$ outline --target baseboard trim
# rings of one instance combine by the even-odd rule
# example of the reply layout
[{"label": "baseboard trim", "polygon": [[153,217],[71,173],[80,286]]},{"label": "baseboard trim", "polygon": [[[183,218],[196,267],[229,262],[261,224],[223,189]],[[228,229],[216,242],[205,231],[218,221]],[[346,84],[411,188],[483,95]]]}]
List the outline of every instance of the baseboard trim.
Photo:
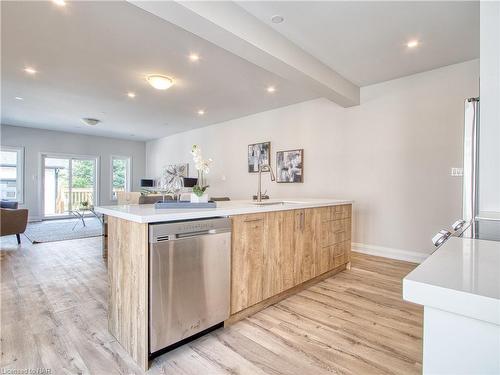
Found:
[{"label": "baseboard trim", "polygon": [[424,253],[407,250],[398,249],[380,246],[352,242],[352,251],[370,255],[385,257],[387,258],[401,260],[416,263],[421,263],[430,255]]}]

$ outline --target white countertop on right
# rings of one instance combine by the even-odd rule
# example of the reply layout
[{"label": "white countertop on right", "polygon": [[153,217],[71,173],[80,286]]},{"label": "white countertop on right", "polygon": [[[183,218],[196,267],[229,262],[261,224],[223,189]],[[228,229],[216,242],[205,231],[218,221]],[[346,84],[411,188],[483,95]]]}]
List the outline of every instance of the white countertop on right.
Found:
[{"label": "white countertop on right", "polygon": [[408,301],[500,325],[500,242],[452,237],[420,265],[403,279],[403,298]]}]

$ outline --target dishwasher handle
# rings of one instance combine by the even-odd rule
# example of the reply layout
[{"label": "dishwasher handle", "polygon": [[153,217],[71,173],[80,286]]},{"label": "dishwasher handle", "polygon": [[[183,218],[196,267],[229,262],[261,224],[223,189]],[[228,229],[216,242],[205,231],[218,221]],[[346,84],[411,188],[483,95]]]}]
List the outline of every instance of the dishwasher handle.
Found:
[{"label": "dishwasher handle", "polygon": [[184,239],[194,238],[202,236],[213,235],[223,233],[229,233],[231,229],[212,229],[208,230],[196,231],[184,233],[170,234],[162,236],[157,236],[154,240],[154,242],[172,241]]},{"label": "dishwasher handle", "polygon": [[210,236],[222,233],[231,233],[232,223],[231,218],[223,217],[200,220],[191,220],[150,224],[149,227],[149,243],[156,243],[166,241],[172,241],[193,238],[201,236]]}]

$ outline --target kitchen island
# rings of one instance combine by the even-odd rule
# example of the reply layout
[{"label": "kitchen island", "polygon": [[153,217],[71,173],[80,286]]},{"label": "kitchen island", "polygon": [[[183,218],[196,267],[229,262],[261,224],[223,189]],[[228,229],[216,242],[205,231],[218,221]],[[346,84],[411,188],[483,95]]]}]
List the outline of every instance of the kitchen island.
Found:
[{"label": "kitchen island", "polygon": [[423,374],[500,374],[500,242],[465,238],[451,237],[419,266],[403,279],[403,296],[405,300],[424,306]]},{"label": "kitchen island", "polygon": [[153,205],[130,205],[97,207],[96,211],[108,216],[108,249],[109,303],[108,326],[111,333],[141,368],[147,369],[150,355],[149,348],[148,314],[149,298],[149,227],[156,223],[185,221],[221,217],[230,217],[232,223],[230,281],[230,316],[223,324],[231,324],[315,283],[350,267],[352,201],[328,199],[294,199],[262,202],[242,201],[217,202],[217,208],[199,209],[155,209]]}]

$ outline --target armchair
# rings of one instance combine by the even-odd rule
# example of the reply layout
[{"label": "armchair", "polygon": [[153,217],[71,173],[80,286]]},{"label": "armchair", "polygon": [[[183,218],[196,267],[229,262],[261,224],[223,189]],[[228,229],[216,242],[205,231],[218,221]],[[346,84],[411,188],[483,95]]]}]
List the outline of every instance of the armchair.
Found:
[{"label": "armchair", "polygon": [[16,234],[18,244],[21,244],[20,234],[24,232],[26,228],[28,220],[28,209],[4,208],[0,208],[0,236]]}]

